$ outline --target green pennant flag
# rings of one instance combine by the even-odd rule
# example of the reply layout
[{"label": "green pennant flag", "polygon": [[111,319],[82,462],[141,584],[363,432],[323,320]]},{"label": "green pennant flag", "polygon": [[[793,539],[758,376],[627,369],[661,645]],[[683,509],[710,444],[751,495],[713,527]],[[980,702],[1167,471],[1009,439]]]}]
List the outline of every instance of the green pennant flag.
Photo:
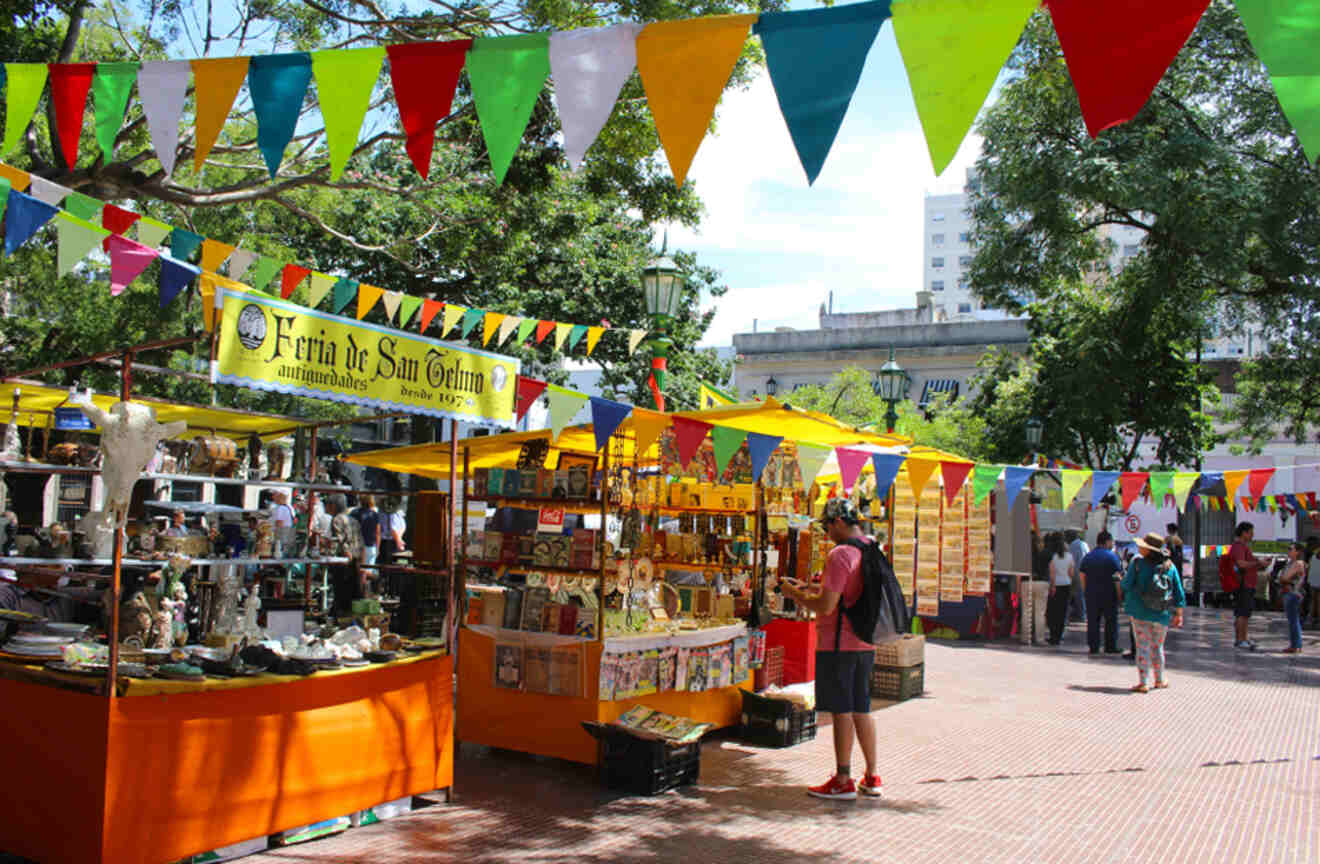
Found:
[{"label": "green pennant flag", "polygon": [[372,92],[379,78],[385,47],[367,47],[355,49],[312,52],[312,67],[330,155],[330,176],[332,181],[338,180],[355,148]]},{"label": "green pennant flag", "polygon": [[397,328],[404,329],[417,311],[422,305],[422,299],[405,294],[401,297],[399,308],[399,316],[397,320]]},{"label": "green pennant flag", "polygon": [[346,277],[341,277],[333,286],[332,310],[337,314],[341,314],[344,309],[357,295],[359,283]]},{"label": "green pennant flag", "polygon": [[1066,510],[1070,508],[1074,500],[1091,476],[1092,472],[1088,470],[1078,470],[1064,469],[1061,473],[1061,478],[1063,509]]},{"label": "green pennant flag", "polygon": [[140,64],[133,62],[110,62],[97,64],[92,83],[92,92],[95,120],[95,133],[106,163],[112,162],[116,137],[122,125],[133,84],[137,77]]},{"label": "green pennant flag", "polygon": [[261,254],[255,263],[248,270],[247,275],[249,284],[258,291],[265,291],[273,278],[283,270],[284,262]]},{"label": "green pennant flag", "polygon": [[520,142],[542,87],[549,74],[549,36],[546,32],[529,34],[476,39],[466,58],[466,66],[477,112],[497,183],[502,183]]},{"label": "green pennant flag", "polygon": [[1039,0],[919,0],[892,4],[893,27],[936,175],[941,174],[950,164],[1034,10],[1040,5]]},{"label": "green pennant flag", "polygon": [[797,455],[802,484],[802,488],[809,490],[817,475],[832,451],[832,448],[800,441],[797,446]]},{"label": "green pennant flag", "polygon": [[537,318],[526,318],[518,325],[516,340],[519,345],[525,343],[539,323]]},{"label": "green pennant flag", "polygon": [[149,247],[156,248],[163,244],[165,240],[174,230],[172,226],[150,217],[144,217],[136,222],[137,237],[140,243]]},{"label": "green pennant flag", "polygon": [[475,326],[483,321],[485,316],[485,310],[470,308],[464,312],[461,327],[461,338],[467,338],[470,333]]},{"label": "green pennant flag", "polygon": [[716,425],[711,429],[711,434],[718,475],[722,475],[726,470],[731,459],[737,452],[746,438],[748,433],[744,430]]},{"label": "green pennant flag", "polygon": [[101,217],[104,206],[103,202],[74,190],[63,202],[64,209],[80,219],[98,226],[101,226]]},{"label": "green pennant flag", "polygon": [[48,75],[47,63],[5,63],[6,103],[5,132],[2,153],[9,153],[17,146],[32,119],[45,87]]},{"label": "green pennant flag", "polygon": [[57,275],[62,276],[68,275],[80,261],[101,244],[111,233],[96,225],[65,212],[59,214],[56,220],[58,240],[57,263]]},{"label": "green pennant flag", "polygon": [[1320,3],[1315,0],[1291,0],[1285,3],[1274,0],[1236,0],[1235,5],[1255,52],[1266,68],[1283,113],[1294,128],[1308,160],[1314,162],[1320,154],[1320,85],[1320,58],[1315,49],[1320,33]]},{"label": "green pennant flag", "polygon": [[8,203],[9,196],[12,188],[10,180],[4,177],[0,177],[0,223],[2,223]]},{"label": "green pennant flag", "polygon": [[551,384],[546,387],[545,393],[549,406],[552,434],[552,440],[557,440],[562,431],[588,401],[588,396],[556,385]]},{"label": "green pennant flag", "polygon": [[568,351],[571,352],[586,333],[588,328],[584,325],[577,324],[572,327],[567,341],[568,347]]},{"label": "green pennant flag", "polygon": [[1176,472],[1171,471],[1149,472],[1149,478],[1151,501],[1156,508],[1162,508],[1166,497],[1171,491],[1174,477]]},{"label": "green pennant flag", "polygon": [[995,487],[1003,470],[1003,465],[976,464],[973,474],[973,503],[980,505],[988,495]]}]

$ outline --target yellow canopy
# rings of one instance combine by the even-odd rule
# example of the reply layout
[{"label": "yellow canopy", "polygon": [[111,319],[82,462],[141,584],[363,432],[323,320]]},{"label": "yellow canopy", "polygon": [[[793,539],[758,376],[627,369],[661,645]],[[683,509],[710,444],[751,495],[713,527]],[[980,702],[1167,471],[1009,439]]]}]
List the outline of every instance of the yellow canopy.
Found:
[{"label": "yellow canopy", "polygon": [[[825,414],[791,407],[769,398],[764,402],[735,404],[702,410],[676,412],[670,416],[688,418],[754,433],[783,437],[786,442],[807,442],[824,446],[871,445],[881,447],[906,447],[912,444],[909,438],[851,427]],[[448,442],[362,452],[346,457],[346,461],[399,473],[408,473],[435,478],[447,478],[449,470]],[[456,469],[461,473],[463,450],[467,450],[470,468],[515,467],[524,442],[550,438],[551,430],[536,430],[461,440],[459,444],[459,463]],[[582,454],[596,454],[596,445],[592,424],[565,427],[557,442],[552,443],[551,464],[558,458],[555,451]],[[633,419],[630,415],[614,433],[623,437],[623,459],[630,463],[634,458]],[[654,463],[659,457],[658,445],[653,444],[637,461]],[[611,455],[617,453],[612,444]]]},{"label": "yellow canopy", "polygon": [[[154,408],[158,421],[164,423],[182,420],[188,422],[189,434],[215,434],[232,438],[245,438],[253,433],[263,436],[288,433],[309,421],[275,415],[170,402],[146,397],[135,397],[132,401],[147,404]],[[21,382],[0,382],[0,425],[7,424],[11,419],[14,389],[20,390],[18,409],[20,424],[26,424],[28,415],[34,415],[34,425],[40,427],[46,424],[48,415],[68,398],[69,391]],[[107,409],[119,399],[115,396],[94,394],[92,399],[100,408]]]}]

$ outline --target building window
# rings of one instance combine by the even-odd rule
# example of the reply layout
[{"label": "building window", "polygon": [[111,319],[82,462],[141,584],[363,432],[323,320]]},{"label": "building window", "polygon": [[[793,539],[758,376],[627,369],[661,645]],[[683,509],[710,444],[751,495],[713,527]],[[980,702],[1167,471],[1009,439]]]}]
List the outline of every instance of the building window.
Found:
[{"label": "building window", "polygon": [[1127,244],[1123,246],[1123,257],[1131,257],[1137,255],[1139,251],[1139,244]]},{"label": "building window", "polygon": [[931,291],[936,292],[942,292],[944,289],[944,284],[945,284],[943,280],[932,280],[930,284]]},{"label": "building window", "polygon": [[972,312],[972,303],[959,303],[958,308],[958,312],[962,314],[967,314]]},{"label": "building window", "polygon": [[961,291],[966,291],[970,290],[970,285],[968,279],[959,279],[957,282],[957,288]]},{"label": "building window", "polygon": [[959,267],[966,268],[971,266],[973,260],[973,256],[968,255],[966,256],[959,256]]},{"label": "building window", "polygon": [[941,233],[942,234],[932,234],[932,245],[943,245],[945,240],[945,235]]},{"label": "building window", "polygon": [[933,222],[945,222],[945,213],[934,213],[931,218]]},{"label": "building window", "polygon": [[970,243],[970,232],[961,232],[958,237],[959,243]]},{"label": "building window", "polygon": [[934,268],[943,268],[945,264],[945,259],[941,255],[936,257],[932,257],[931,262],[931,266]]}]

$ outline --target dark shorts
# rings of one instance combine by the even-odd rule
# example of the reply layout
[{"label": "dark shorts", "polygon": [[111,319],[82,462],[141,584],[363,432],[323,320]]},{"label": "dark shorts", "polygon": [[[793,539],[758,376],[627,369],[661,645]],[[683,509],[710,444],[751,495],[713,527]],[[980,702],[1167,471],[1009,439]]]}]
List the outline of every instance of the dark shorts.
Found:
[{"label": "dark shorts", "polygon": [[850,713],[869,713],[871,709],[870,685],[874,656],[874,651],[823,651],[816,654],[816,678],[815,689],[817,710],[835,714]]},{"label": "dark shorts", "polygon": [[1249,618],[1254,610],[1256,589],[1243,586],[1239,588],[1234,594],[1234,610],[1235,617]]}]

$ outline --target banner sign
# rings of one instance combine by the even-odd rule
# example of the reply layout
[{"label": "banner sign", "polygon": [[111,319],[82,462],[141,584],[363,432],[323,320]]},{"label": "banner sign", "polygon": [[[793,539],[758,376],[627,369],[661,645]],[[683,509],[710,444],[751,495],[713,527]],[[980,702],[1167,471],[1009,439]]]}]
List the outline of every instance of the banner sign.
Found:
[{"label": "banner sign", "polygon": [[521,360],[367,323],[357,322],[245,289],[227,280],[217,279],[217,306],[222,312],[215,381],[245,387],[389,410],[511,428],[515,425],[514,401]]},{"label": "banner sign", "polygon": [[54,429],[59,430],[93,430],[95,426],[79,407],[55,407],[54,412]]}]

